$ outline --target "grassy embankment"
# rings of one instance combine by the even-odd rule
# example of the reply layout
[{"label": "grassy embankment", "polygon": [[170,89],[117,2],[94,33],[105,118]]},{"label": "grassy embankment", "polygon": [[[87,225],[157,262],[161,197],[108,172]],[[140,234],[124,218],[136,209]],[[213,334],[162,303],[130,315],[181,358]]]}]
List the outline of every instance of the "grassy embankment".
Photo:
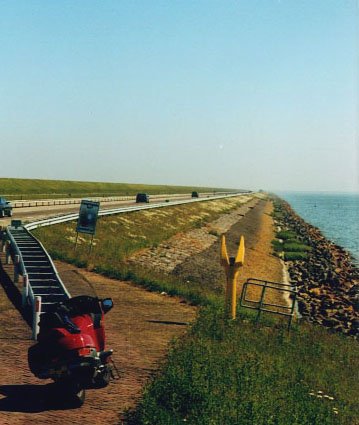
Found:
[{"label": "grassy embankment", "polygon": [[231,189],[199,187],[159,185],[131,184],[125,183],[80,182],[76,181],[51,180],[29,179],[0,178],[0,196],[5,196],[9,199],[35,199],[44,198],[49,199],[69,197],[100,196],[121,196],[134,195],[139,192],[144,192],[150,194],[162,194],[189,193],[193,191],[204,192],[223,191]]},{"label": "grassy embankment", "polygon": [[213,201],[209,201],[137,212],[112,216],[100,217],[97,223],[93,251],[90,258],[88,254],[91,235],[79,234],[77,251],[74,249],[76,234],[76,222],[70,222],[37,229],[32,233],[43,242],[54,259],[59,259],[94,271],[118,279],[134,281],[150,289],[164,291],[172,295],[178,294],[185,296],[195,304],[209,302],[212,297],[206,288],[202,287],[199,289],[198,284],[183,282],[154,274],[143,270],[137,270],[127,265],[125,260],[133,253],[145,248],[154,248],[161,242],[180,232],[193,228],[198,227],[238,206],[244,199],[235,197]]},{"label": "grassy embankment", "polygon": [[88,242],[83,239],[79,251],[73,252],[74,226],[67,224],[37,230],[36,234],[55,257],[91,268],[114,277],[131,278],[152,289],[180,295],[203,305],[197,321],[188,331],[187,335],[171,345],[167,361],[161,371],[146,385],[142,401],[135,411],[129,412],[126,423],[134,425],[149,424],[174,425],[186,423],[194,425],[240,424],[247,425],[288,425],[359,424],[359,409],[357,401],[359,386],[358,372],[359,366],[358,343],[353,339],[336,334],[318,326],[297,322],[291,332],[287,333],[283,324],[271,318],[264,319],[260,327],[256,327],[250,314],[240,310],[237,321],[229,321],[224,318],[222,295],[193,281],[189,284],[157,276],[144,276],[125,267],[121,260],[131,253],[145,246],[152,246],[179,231],[202,223],[235,206],[235,199],[223,201],[222,208],[210,208],[211,202],[187,206],[179,211],[176,207],[155,211],[148,215],[144,212],[100,219],[96,235],[97,244],[90,265],[86,258]]}]

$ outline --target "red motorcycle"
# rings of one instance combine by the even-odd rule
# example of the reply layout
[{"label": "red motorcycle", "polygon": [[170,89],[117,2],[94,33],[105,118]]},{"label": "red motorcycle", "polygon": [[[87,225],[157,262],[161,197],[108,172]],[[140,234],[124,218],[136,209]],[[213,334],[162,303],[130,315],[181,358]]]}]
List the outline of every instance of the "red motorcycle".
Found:
[{"label": "red motorcycle", "polygon": [[55,304],[53,311],[40,314],[40,331],[38,337],[38,343],[30,347],[28,351],[28,361],[31,372],[40,379],[51,379],[55,381],[56,397],[68,404],[79,407],[85,402],[85,388],[102,388],[109,384],[110,379],[114,377],[111,366],[111,356],[114,350],[105,350],[104,314],[108,312],[113,306],[112,298],[100,299],[88,296],[78,296],[61,303]]}]

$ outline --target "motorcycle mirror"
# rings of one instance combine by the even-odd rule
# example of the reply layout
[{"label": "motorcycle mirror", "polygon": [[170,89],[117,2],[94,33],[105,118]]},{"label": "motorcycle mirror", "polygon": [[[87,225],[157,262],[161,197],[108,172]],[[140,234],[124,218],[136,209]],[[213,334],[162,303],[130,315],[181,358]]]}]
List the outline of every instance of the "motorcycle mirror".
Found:
[{"label": "motorcycle mirror", "polygon": [[110,310],[111,310],[114,304],[112,298],[106,298],[101,301],[103,311],[106,313]]}]

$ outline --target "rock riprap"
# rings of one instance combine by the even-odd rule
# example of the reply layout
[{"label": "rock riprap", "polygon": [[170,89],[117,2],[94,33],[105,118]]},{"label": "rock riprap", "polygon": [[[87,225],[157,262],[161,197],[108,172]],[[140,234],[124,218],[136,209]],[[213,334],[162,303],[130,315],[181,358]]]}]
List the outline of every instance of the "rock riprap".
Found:
[{"label": "rock riprap", "polygon": [[277,209],[281,214],[274,219],[278,231],[283,230],[294,232],[299,240],[310,246],[311,250],[306,260],[286,261],[292,285],[298,289],[298,304],[301,315],[311,322],[326,326],[350,335],[357,336],[359,332],[359,268],[355,265],[355,261],[351,254],[341,247],[330,241],[323,236],[319,229],[307,223],[293,211],[289,204],[281,200],[277,204]]}]

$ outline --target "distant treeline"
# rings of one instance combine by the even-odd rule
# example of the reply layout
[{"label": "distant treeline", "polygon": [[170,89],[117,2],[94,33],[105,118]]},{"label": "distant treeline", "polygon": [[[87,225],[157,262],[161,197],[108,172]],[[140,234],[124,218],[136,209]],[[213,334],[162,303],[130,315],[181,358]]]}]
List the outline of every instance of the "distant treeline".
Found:
[{"label": "distant treeline", "polygon": [[0,178],[0,196],[4,196],[10,199],[31,199],[41,197],[51,198],[70,197],[95,196],[129,196],[134,195],[139,192],[145,192],[149,194],[162,194],[185,193],[194,191],[203,192],[208,192],[231,191],[236,189],[221,188],[182,186],[158,185],[119,183],[87,182],[79,181],[50,180],[32,179]]}]

